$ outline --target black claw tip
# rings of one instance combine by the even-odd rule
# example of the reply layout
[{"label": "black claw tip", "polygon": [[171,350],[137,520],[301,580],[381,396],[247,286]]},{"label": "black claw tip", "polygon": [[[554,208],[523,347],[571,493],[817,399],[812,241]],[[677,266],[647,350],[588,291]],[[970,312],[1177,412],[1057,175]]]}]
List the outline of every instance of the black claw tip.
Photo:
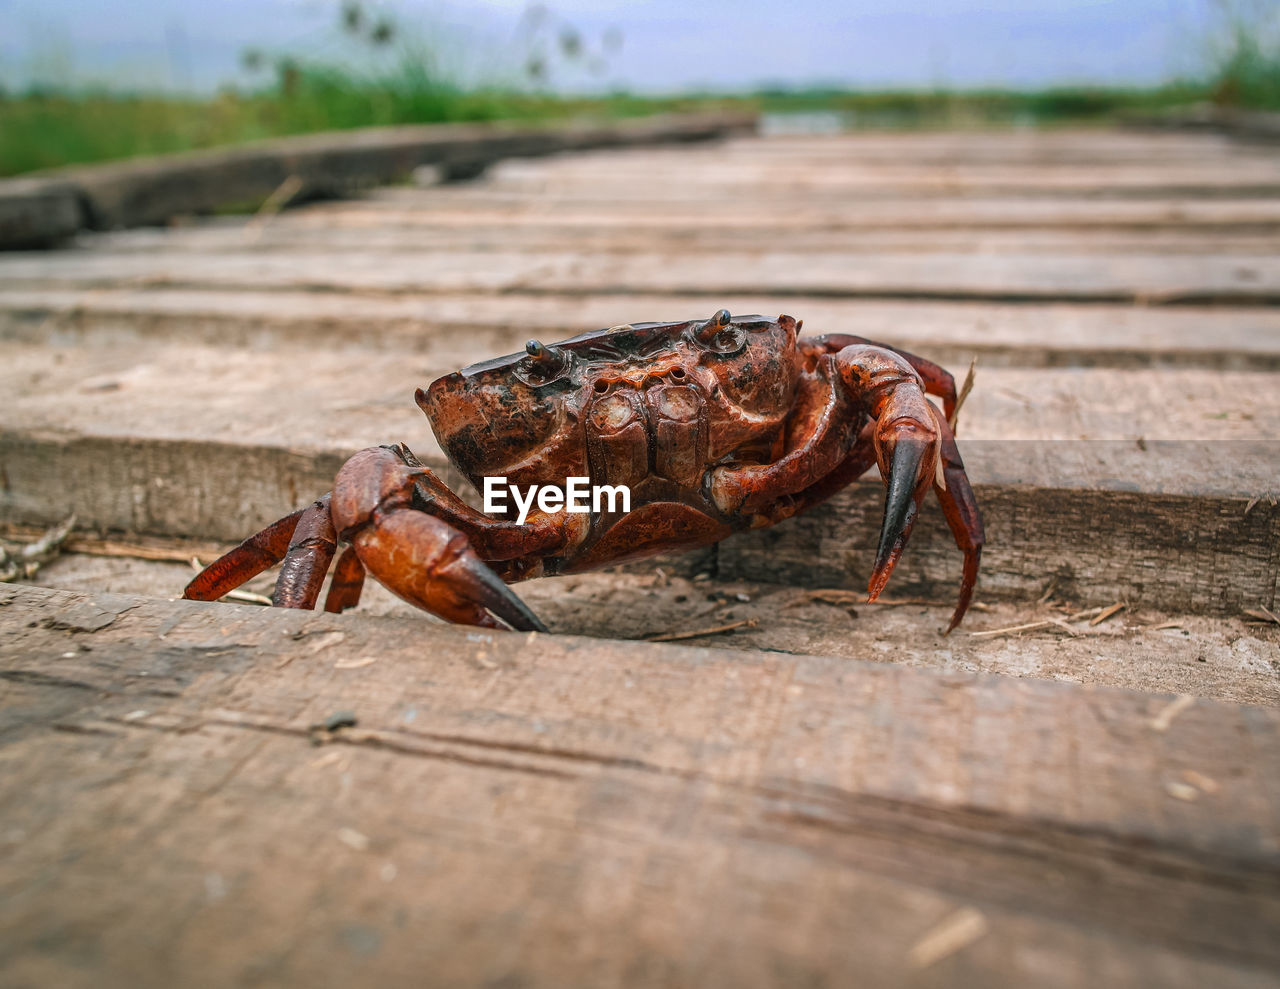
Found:
[{"label": "black claw tip", "polygon": [[887,581],[895,559],[895,553],[905,541],[915,519],[916,507],[916,492],[921,465],[930,445],[913,436],[901,434],[894,445],[888,478],[883,521],[870,583],[872,599],[878,596]]}]

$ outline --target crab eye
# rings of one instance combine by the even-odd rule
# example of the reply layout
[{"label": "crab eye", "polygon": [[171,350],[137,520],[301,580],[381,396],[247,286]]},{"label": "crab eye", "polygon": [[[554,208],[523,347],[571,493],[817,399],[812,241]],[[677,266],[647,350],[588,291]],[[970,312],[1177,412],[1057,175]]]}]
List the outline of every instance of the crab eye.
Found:
[{"label": "crab eye", "polygon": [[694,326],[693,335],[704,348],[719,354],[730,354],[737,353],[745,346],[746,336],[742,328],[733,325],[731,316],[727,310],[721,309],[705,322]]},{"label": "crab eye", "polygon": [[571,362],[568,354],[561,348],[554,346],[548,346],[535,339],[528,341],[525,345],[526,357],[518,362],[514,373],[518,379],[531,386],[539,386],[548,384],[566,374]]}]

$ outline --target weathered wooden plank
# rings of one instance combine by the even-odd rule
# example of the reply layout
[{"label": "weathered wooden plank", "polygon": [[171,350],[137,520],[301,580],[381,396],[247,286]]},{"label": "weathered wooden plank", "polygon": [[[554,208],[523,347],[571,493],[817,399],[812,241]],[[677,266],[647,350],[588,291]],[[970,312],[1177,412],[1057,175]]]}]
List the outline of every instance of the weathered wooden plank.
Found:
[{"label": "weathered wooden plank", "polygon": [[1149,304],[1272,304],[1280,300],[1280,256],[1047,255],[979,255],[957,252],[867,255],[842,251],[808,255],[776,249],[710,253],[691,251],[640,252],[614,255],[561,252],[478,251],[474,252],[408,251],[389,256],[354,249],[228,254],[195,251],[174,255],[111,254],[83,251],[50,256],[16,253],[0,257],[0,286],[159,287],[217,287],[225,289],[319,289],[352,292],[498,292],[533,295],[655,293],[713,296],[760,293],[790,296],[1100,302],[1143,302]]},{"label": "weathered wooden plank", "polygon": [[82,225],[81,207],[76,189],[67,183],[50,180],[23,179],[0,181],[0,247],[19,248],[35,248],[52,246],[72,236]]},{"label": "weathered wooden plank", "polygon": [[[1,863],[1,924],[6,980],[170,985],[188,972],[222,985],[268,973],[279,981],[424,978],[440,983],[765,985],[781,981],[972,984],[1263,985],[1280,962],[1272,933],[1280,915],[1274,710],[1000,678],[936,675],[844,660],[696,650],[438,628],[415,621],[377,620],[9,589],[3,594],[4,826],[22,851]],[[974,937],[942,959],[922,958],[919,942],[963,906],[979,915]],[[359,718],[320,752],[310,744],[308,726],[343,708]],[[1186,774],[1205,783],[1192,801],[1176,799]]]},{"label": "weathered wooden plank", "polygon": [[[1280,393],[1269,375],[1156,371],[989,369],[983,373],[962,419],[963,450],[987,516],[991,544],[984,562],[984,594],[1011,597],[1037,596],[1054,576],[1085,604],[1109,604],[1118,598],[1195,612],[1232,613],[1274,600],[1279,540]],[[442,467],[442,457],[410,395],[437,374],[427,363],[392,354],[310,353],[304,375],[294,355],[171,346],[140,352],[69,351],[51,369],[44,347],[15,345],[4,385],[9,392],[0,447],[7,484],[0,505],[7,521],[49,523],[75,510],[84,526],[236,540],[326,489],[344,456],[373,443],[405,441],[428,462]],[[864,584],[883,496],[879,484],[868,482],[799,521],[723,544],[718,560],[724,574],[825,586]],[[895,578],[897,592],[936,593],[956,580],[958,556],[934,509],[929,509]]]},{"label": "weathered wooden plank", "polygon": [[[991,673],[1162,693],[1181,693],[1239,703],[1280,707],[1280,671],[1272,667],[1280,646],[1280,630],[1245,617],[1196,616],[1131,606],[1093,626],[1094,611],[1079,608],[1057,587],[1051,602],[995,601],[983,596],[956,632],[942,636],[954,606],[954,587],[946,586],[929,598],[891,596],[873,605],[864,604],[865,591],[834,591],[712,576],[715,557],[694,552],[625,571],[617,569],[521,583],[515,590],[555,634],[644,641],[655,634],[680,634],[679,645],[864,659],[944,673]],[[207,562],[231,547],[169,537],[101,538],[80,529],[67,540],[66,551],[25,582],[62,590],[172,599],[192,577],[191,557]],[[368,581],[356,614],[427,619],[423,612]],[[246,590],[270,597],[277,574],[270,570],[245,584]],[[43,534],[40,528],[3,526],[0,535],[28,543]],[[1016,635],[991,632],[1041,623]]]},{"label": "weathered wooden plank", "polygon": [[[0,291],[0,339],[31,344],[132,347],[160,340],[252,350],[326,348],[349,351],[353,363],[367,350],[419,355],[426,364],[444,368],[517,348],[531,335],[553,340],[631,320],[690,318],[709,309],[705,297],[621,296],[400,295],[374,297],[280,290],[243,292],[150,288],[34,290],[11,286]],[[1227,370],[1280,370],[1280,309],[1041,305],[724,296],[715,301],[736,313],[787,311],[805,319],[806,333],[851,332],[894,342],[961,369],[976,355],[981,368],[1080,366],[1129,368],[1181,366]]]},{"label": "weathered wooden plank", "polygon": [[316,217],[319,225],[388,226],[433,225],[543,225],[550,221],[576,227],[624,224],[630,228],[710,226],[767,233],[774,229],[792,231],[927,228],[1039,229],[1110,227],[1125,229],[1276,230],[1280,220],[1280,199],[1111,201],[1083,199],[966,199],[862,198],[852,201],[796,193],[771,198],[753,197],[747,210],[741,197],[683,193],[677,182],[659,198],[593,194],[590,187],[557,196],[497,193],[484,184],[432,189],[428,199],[418,190],[391,188],[378,190],[356,204],[313,204],[293,217]]},{"label": "weathered wooden plank", "polygon": [[[7,397],[0,422],[34,433],[171,439],[288,446],[301,450],[331,450],[406,438],[426,456],[439,457],[426,421],[413,399],[414,390],[465,363],[519,350],[526,328],[513,326],[500,341],[442,340],[440,348],[458,361],[436,361],[437,354],[312,350],[303,369],[296,353],[259,350],[235,351],[180,342],[156,342],[143,349],[119,349],[111,346],[62,349],[53,363],[44,344],[9,344],[0,380]],[[991,368],[982,371],[962,413],[960,434],[965,443],[1028,444],[1114,443],[1142,453],[1138,441],[1216,444],[1280,441],[1280,392],[1275,375],[1251,372],[1209,372],[1187,369],[1120,370],[1104,368],[1033,369]],[[1237,484],[1249,474],[1181,479],[1180,469],[1163,466],[1163,458],[1151,458],[1151,465],[1134,478],[1139,490],[1189,494],[1243,491]],[[1013,483],[1066,478],[1072,474],[1040,459],[1022,476],[1004,464],[974,470],[979,479]],[[1087,470],[1077,486],[1093,486],[1106,476]]]},{"label": "weathered wooden plank", "polygon": [[[278,138],[235,147],[59,169],[48,176],[74,188],[83,202],[89,227],[100,229],[163,222],[171,217],[263,200],[292,176],[301,183],[297,195],[332,194],[408,176],[415,167],[430,163],[459,174],[471,174],[506,156],[549,154],[568,150],[662,142],[683,142],[716,138],[754,126],[754,117],[737,114],[712,114],[650,118],[597,124],[519,127],[497,124],[434,125],[376,128]],[[12,187],[20,195],[25,187]]]},{"label": "weathered wooden plank", "polygon": [[632,162],[627,156],[616,155],[564,163],[520,163],[498,166],[488,184],[495,190],[529,194],[573,194],[585,182],[596,196],[617,193],[628,198],[665,196],[672,184],[679,184],[685,196],[713,188],[717,196],[787,194],[793,192],[837,197],[878,196],[925,198],[1083,196],[1108,199],[1153,198],[1271,197],[1280,192],[1280,167],[1273,158],[1204,166],[1056,166],[1044,164],[1023,168],[890,164],[876,166],[853,162],[840,167],[795,165],[737,165],[707,158],[682,164],[671,159]]},{"label": "weathered wooden plank", "polygon": [[[1275,607],[1280,559],[1280,508],[1275,498],[1280,442],[1148,443],[1145,452],[1125,443],[963,444],[988,531],[979,591],[991,599],[1033,600],[1052,585],[1081,606],[1109,605],[1117,600],[1187,613],[1236,615],[1244,608]],[[405,436],[381,434],[331,452],[274,446],[108,436],[67,436],[0,430],[0,461],[9,482],[0,499],[0,520],[50,525],[74,511],[83,527],[236,541],[327,490],[342,460],[361,445]],[[851,487],[827,504],[771,529],[735,536],[718,545],[711,560],[696,558],[723,576],[815,587],[865,588],[882,513],[883,486],[869,479]],[[959,580],[959,554],[936,506],[928,501],[892,581],[891,593],[951,599]],[[460,493],[469,487],[429,453],[424,431],[410,444]],[[1155,468],[1176,488],[1205,483],[1209,490],[1193,494],[1143,489]]]},{"label": "weathered wooden plank", "polygon": [[[641,252],[662,249],[677,237],[683,250],[739,250],[744,246],[742,227],[686,222],[680,226],[631,228],[622,218],[594,227],[566,226],[555,217],[545,217],[545,222],[514,227],[500,224],[331,225],[324,216],[301,210],[285,214],[266,224],[234,217],[222,222],[165,230],[150,228],[83,237],[80,244],[98,251],[143,253],[197,251],[232,253],[355,248],[373,253],[448,249],[465,252],[519,249],[528,252]],[[928,255],[960,249],[986,254],[1040,254],[1099,253],[1186,254],[1271,255],[1280,251],[1280,229],[1209,232],[1194,228],[1146,231],[1099,229],[966,230],[909,228],[901,230],[870,230],[853,239],[847,230],[793,231],[784,242],[788,253],[853,252],[866,255],[912,252]],[[753,232],[764,249],[782,232],[762,228]]]},{"label": "weathered wooden plank", "polygon": [[945,165],[957,162],[975,163],[1074,164],[1089,165],[1119,162],[1142,162],[1156,165],[1171,161],[1232,161],[1272,154],[1269,148],[1209,134],[1174,134],[1093,127],[1025,131],[992,129],[970,132],[958,130],[899,132],[866,130],[822,135],[789,134],[750,140],[734,140],[726,143],[725,156],[741,156],[751,159],[777,157],[792,160],[837,163],[841,161],[928,162]]}]

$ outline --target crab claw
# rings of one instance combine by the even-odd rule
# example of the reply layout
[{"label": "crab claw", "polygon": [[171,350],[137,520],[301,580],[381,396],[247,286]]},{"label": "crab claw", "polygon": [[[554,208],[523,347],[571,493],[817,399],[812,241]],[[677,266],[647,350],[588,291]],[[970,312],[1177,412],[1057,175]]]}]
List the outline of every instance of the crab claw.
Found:
[{"label": "crab claw", "polygon": [[869,600],[875,601],[882,592],[905,545],[918,513],[920,504],[934,475],[937,451],[937,433],[920,424],[909,420],[899,420],[876,432],[878,458],[887,487],[883,520],[875,561],[868,586]]},{"label": "crab claw", "polygon": [[384,508],[377,519],[351,536],[351,541],[362,563],[382,584],[402,598],[451,622],[497,627],[494,618],[519,631],[548,631],[535,615],[475,553],[465,535],[439,519],[411,508]]}]

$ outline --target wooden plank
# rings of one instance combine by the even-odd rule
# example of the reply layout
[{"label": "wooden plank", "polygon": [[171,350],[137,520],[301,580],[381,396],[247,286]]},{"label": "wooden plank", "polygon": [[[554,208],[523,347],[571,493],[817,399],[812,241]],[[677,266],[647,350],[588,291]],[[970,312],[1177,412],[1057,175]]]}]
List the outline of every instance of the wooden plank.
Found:
[{"label": "wooden plank", "polygon": [[843,133],[814,135],[791,134],[726,142],[725,155],[753,158],[777,157],[827,163],[844,161],[928,162],[946,165],[956,162],[1047,164],[1070,163],[1086,165],[1129,161],[1158,164],[1170,161],[1238,160],[1271,154],[1271,149],[1210,134],[1175,134],[1095,127],[1079,128],[1018,130],[1012,129],[901,131],[857,130]]},{"label": "wooden plank", "polygon": [[[500,224],[333,225],[325,222],[328,217],[301,210],[287,213],[264,225],[234,217],[224,222],[169,230],[149,229],[119,232],[82,239],[82,244],[99,251],[143,253],[197,251],[232,253],[356,248],[373,254],[431,249],[469,252],[518,249],[528,252],[635,252],[662,249],[675,236],[684,250],[718,251],[742,249],[743,229],[706,223],[666,227],[647,225],[634,229],[622,220],[593,227],[564,225],[555,217],[545,217],[543,223],[512,226]],[[1102,253],[1271,255],[1280,250],[1280,230],[1208,231],[1192,228],[1146,231],[1099,229],[966,230],[909,228],[901,230],[871,230],[855,238],[846,230],[812,230],[794,234],[785,241],[788,253],[853,252],[866,255],[913,252],[925,255],[962,249],[984,254],[1028,253],[1033,254]],[[759,229],[756,233],[763,247],[779,232]]]},{"label": "wooden plank", "polygon": [[[157,341],[261,350],[329,348],[351,352],[355,362],[361,350],[419,355],[429,366],[448,367],[519,348],[530,335],[550,341],[629,320],[689,318],[708,309],[706,298],[673,296],[615,296],[405,295],[372,297],[283,290],[240,292],[151,288],[33,290],[12,286],[0,291],[0,339],[27,344],[134,347]],[[980,304],[921,301],[782,299],[756,295],[721,297],[715,301],[736,313],[785,311],[804,318],[807,333],[853,332],[893,342],[962,369],[976,356],[981,367],[1191,367],[1230,370],[1280,371],[1280,309]]]},{"label": "wooden plank", "polygon": [[1274,232],[1280,224],[1280,200],[1259,198],[1212,200],[1191,199],[1111,201],[1074,198],[1050,199],[962,199],[866,198],[851,201],[797,193],[771,198],[753,197],[747,210],[741,196],[684,193],[677,182],[660,196],[633,197],[593,194],[589,188],[556,196],[493,192],[485,185],[432,189],[428,199],[421,190],[393,188],[379,190],[355,204],[314,204],[295,216],[315,216],[319,225],[387,226],[438,225],[543,225],[549,221],[579,227],[624,224],[629,228],[710,226],[759,232],[763,238],[772,230],[804,231],[926,228],[1043,229],[1108,227],[1136,230],[1194,229],[1232,231],[1251,229]]},{"label": "wooden plank", "polygon": [[[1156,371],[990,369],[983,372],[962,420],[963,451],[986,514],[991,543],[984,561],[983,592],[994,597],[1037,597],[1054,576],[1082,603],[1104,605],[1120,599],[1188,611],[1224,614],[1274,602],[1280,550],[1280,477],[1280,391],[1269,375]],[[55,522],[74,510],[86,527],[236,540],[326,489],[343,458],[363,446],[404,440],[427,462],[443,468],[443,459],[410,395],[437,375],[427,364],[395,354],[310,353],[302,375],[294,355],[169,345],[132,353],[98,349],[67,353],[50,369],[46,348],[13,344],[4,386],[9,393],[0,448],[7,483],[0,506],[8,522]],[[718,561],[724,575],[850,588],[865,583],[884,494],[878,483],[866,482],[800,520],[761,533],[739,536],[720,546]],[[958,555],[935,509],[930,506],[895,577],[895,593],[940,593],[957,581]],[[1111,519],[1111,538],[1100,538],[1099,519]]]},{"label": "wooden plank", "polygon": [[[264,351],[224,352],[223,348],[176,342],[123,352],[110,346],[61,351],[51,367],[46,346],[14,343],[6,348],[8,361],[0,376],[7,398],[3,422],[34,433],[191,440],[288,446],[301,450],[331,450],[406,439],[425,456],[439,458],[440,451],[428,438],[428,425],[413,400],[414,390],[458,366],[393,352],[356,354],[327,350],[312,351],[302,372],[295,353]],[[1131,371],[1100,368],[1041,369],[993,368],[982,371],[962,413],[960,436],[968,444],[1064,446],[1074,443],[1117,444],[1142,454],[1138,441],[1219,445],[1280,442],[1280,389],[1273,374],[1166,369]],[[1237,482],[1247,476],[1181,478],[1180,468],[1168,468],[1154,456],[1139,489],[1189,494],[1242,491]],[[1072,474],[1035,455],[1028,473],[1017,474],[1015,459],[972,468],[978,480],[1017,483],[1067,479]],[[472,340],[444,344],[466,363],[509,351]],[[1090,470],[1075,485],[1086,488],[1104,482],[1103,476]],[[523,328],[516,328],[505,344],[517,350]]]},{"label": "wooden plank", "polygon": [[[88,226],[99,230],[164,222],[173,216],[205,212],[230,205],[260,202],[291,177],[301,182],[298,195],[339,194],[408,176],[417,165],[434,164],[456,174],[471,174],[506,156],[548,154],[576,149],[712,139],[754,126],[754,117],[740,114],[712,114],[646,118],[611,123],[518,127],[502,124],[431,125],[373,128],[278,138],[234,147],[66,168],[47,174],[60,183],[73,187],[84,204]],[[9,186],[19,196],[27,186]]]},{"label": "wooden plank", "polygon": [[99,287],[216,287],[229,290],[314,289],[348,292],[499,292],[526,295],[665,293],[714,297],[754,293],[841,298],[972,299],[1000,301],[1142,302],[1148,304],[1207,304],[1270,305],[1280,301],[1280,256],[1047,255],[976,255],[958,252],[870,255],[832,251],[816,255],[788,254],[785,249],[705,253],[673,250],[612,255],[563,252],[528,254],[517,251],[474,252],[408,251],[389,257],[353,249],[226,254],[193,251],[176,255],[116,255],[87,251],[48,256],[16,253],[0,257],[0,286]]},{"label": "wooden plank", "polygon": [[0,247],[19,248],[39,248],[52,246],[66,240],[82,227],[81,205],[75,188],[67,183],[49,180],[21,179],[0,181]]},{"label": "wooden plank", "polygon": [[[377,620],[19,589],[0,590],[5,724],[0,806],[7,840],[21,851],[0,861],[3,978],[14,983],[173,985],[194,971],[213,985],[270,976],[281,983],[428,980],[442,983],[767,985],[782,982],[981,985],[1263,985],[1276,971],[1279,911],[1276,711],[1057,684],[918,672],[860,662],[434,628],[420,621]],[[964,908],[975,931],[941,958],[922,951],[921,942]],[[359,719],[317,750],[307,727],[342,709]],[[1178,800],[1185,773],[1212,789]]]},{"label": "wooden plank", "polygon": [[[942,636],[954,606],[954,587],[942,587],[930,598],[890,596],[873,605],[865,604],[865,591],[842,591],[712,576],[713,556],[694,553],[640,567],[525,582],[516,587],[519,595],[555,634],[642,641],[659,634],[681,634],[675,645],[875,660],[942,673],[992,673],[1162,693],[1181,693],[1239,703],[1280,707],[1280,679],[1271,667],[1280,631],[1244,616],[1216,617],[1175,614],[1133,605],[1094,626],[1097,609],[1078,608],[1057,588],[1051,602],[995,601],[982,595],[958,631]],[[190,579],[193,555],[207,562],[231,547],[169,537],[101,538],[81,530],[71,535],[65,552],[24,583],[89,594],[110,593],[171,600]],[[356,615],[426,619],[421,611],[369,580]],[[270,570],[244,585],[246,590],[270,597],[277,575]],[[5,526],[0,536],[28,543],[42,535],[42,529]],[[1019,625],[1031,627],[1020,633],[994,634]],[[705,630],[729,626],[727,631],[711,634]]]},{"label": "wooden plank", "polygon": [[663,197],[674,182],[686,195],[713,188],[719,197],[751,193],[783,195],[796,191],[846,198],[881,195],[918,198],[1085,196],[1108,199],[1153,198],[1271,197],[1280,191],[1280,163],[1266,158],[1212,165],[1064,166],[1041,164],[1030,167],[917,165],[906,162],[878,165],[851,163],[838,167],[791,164],[762,165],[729,163],[707,156],[686,163],[671,159],[635,160],[625,154],[548,164],[520,162],[497,166],[487,184],[495,190],[529,194],[573,194],[585,182],[596,195],[615,193],[628,197]]},{"label": "wooden plank", "polygon": [[[1128,443],[963,444],[989,535],[978,588],[988,599],[1033,600],[1052,587],[1085,608],[1127,600],[1137,605],[1195,614],[1238,615],[1244,608],[1276,607],[1280,561],[1280,521],[1274,465],[1280,461],[1280,443],[1147,443],[1147,450],[1130,452]],[[50,525],[74,511],[83,527],[237,541],[328,489],[343,459],[360,446],[405,436],[387,431],[334,451],[301,450],[295,447],[106,436],[63,436],[6,429],[0,432],[0,461],[9,482],[0,499],[0,520]],[[770,581],[806,587],[865,588],[882,513],[883,486],[867,479],[805,515],[767,530],[733,536],[693,562],[729,578]],[[891,585],[892,594],[951,600],[958,585],[960,557],[933,501],[924,509]],[[1185,486],[1202,479],[1215,489],[1193,494],[1143,490],[1144,471],[1158,468]],[[465,494],[470,488],[443,464],[427,455],[426,432],[416,432],[412,445],[454,489]],[[1041,482],[1026,477],[1043,471],[1057,473]]]}]

